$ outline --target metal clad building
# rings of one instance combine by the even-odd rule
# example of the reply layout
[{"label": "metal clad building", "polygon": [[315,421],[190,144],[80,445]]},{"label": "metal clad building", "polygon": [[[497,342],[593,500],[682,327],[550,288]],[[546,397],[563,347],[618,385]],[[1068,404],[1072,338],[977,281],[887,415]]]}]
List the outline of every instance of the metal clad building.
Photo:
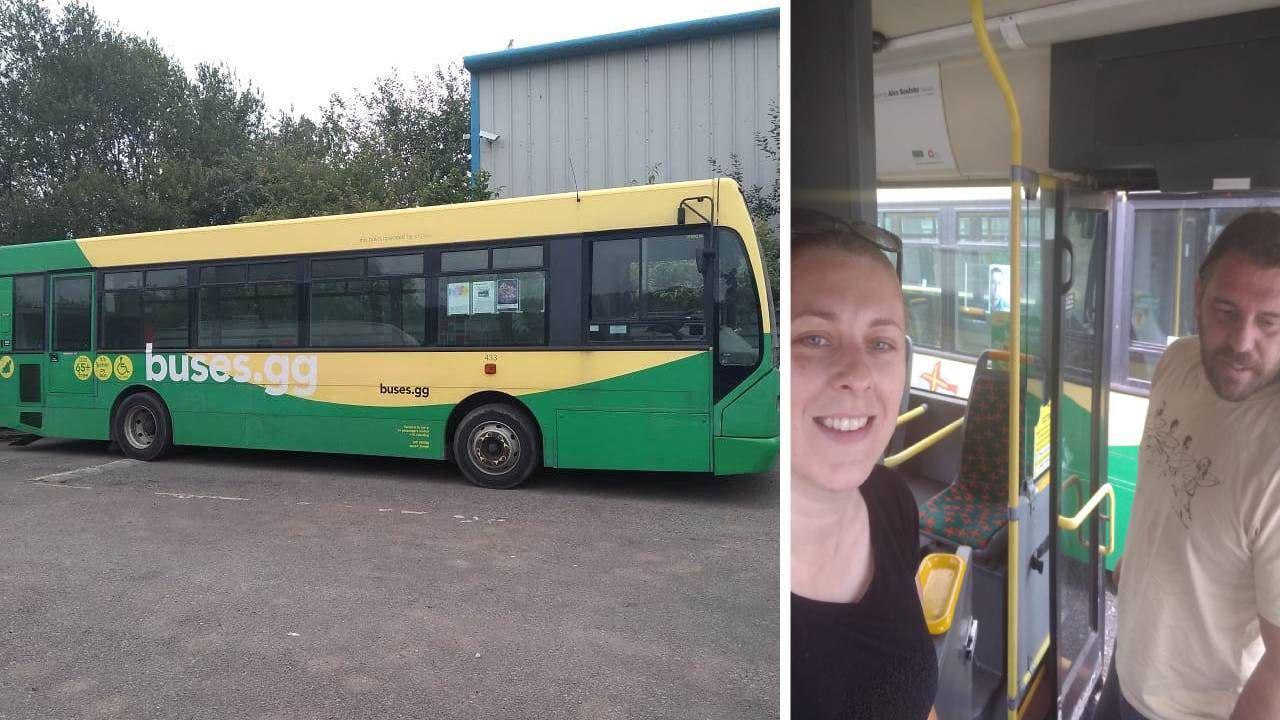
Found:
[{"label": "metal clad building", "polygon": [[732,152],[741,158],[745,184],[770,188],[777,175],[777,162],[757,149],[756,136],[770,131],[770,108],[779,98],[779,10],[771,9],[466,57],[463,65],[471,74],[471,143],[473,171],[486,170],[491,174],[490,186],[506,197],[568,191],[584,190],[646,183],[652,173],[659,183],[712,176],[710,156],[728,169]]}]

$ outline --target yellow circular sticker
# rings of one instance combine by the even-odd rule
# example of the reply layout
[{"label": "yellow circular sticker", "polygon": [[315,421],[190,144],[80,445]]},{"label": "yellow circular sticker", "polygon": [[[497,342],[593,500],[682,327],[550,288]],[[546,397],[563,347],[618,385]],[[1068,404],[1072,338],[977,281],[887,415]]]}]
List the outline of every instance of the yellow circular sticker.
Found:
[{"label": "yellow circular sticker", "polygon": [[100,355],[94,360],[94,375],[100,381],[106,381],[111,378],[112,370],[112,364],[111,360],[108,356]]},{"label": "yellow circular sticker", "polygon": [[92,363],[88,357],[89,356],[81,355],[74,360],[73,369],[75,376],[78,380],[85,381],[89,379],[93,372]]},{"label": "yellow circular sticker", "polygon": [[117,379],[123,381],[130,379],[134,370],[131,359],[123,354],[116,357],[114,364],[114,372]]},{"label": "yellow circular sticker", "polygon": [[12,377],[14,370],[14,362],[11,356],[0,356],[0,379],[8,379]]}]

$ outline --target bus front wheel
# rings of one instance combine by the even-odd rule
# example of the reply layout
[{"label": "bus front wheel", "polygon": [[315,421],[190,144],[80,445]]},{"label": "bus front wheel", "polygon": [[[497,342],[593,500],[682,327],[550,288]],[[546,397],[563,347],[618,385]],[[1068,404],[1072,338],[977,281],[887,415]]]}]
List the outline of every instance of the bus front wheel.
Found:
[{"label": "bus front wheel", "polygon": [[133,459],[148,461],[159,458],[169,450],[172,444],[172,433],[168,412],[158,397],[148,392],[141,392],[125,399],[117,409],[112,422],[113,438],[126,456]]},{"label": "bus front wheel", "polygon": [[453,439],[453,454],[456,462],[469,481],[481,487],[501,489],[513,488],[526,481],[537,467],[540,459],[540,448],[532,419],[522,410],[505,404],[488,404],[476,408],[468,413],[459,424]]}]

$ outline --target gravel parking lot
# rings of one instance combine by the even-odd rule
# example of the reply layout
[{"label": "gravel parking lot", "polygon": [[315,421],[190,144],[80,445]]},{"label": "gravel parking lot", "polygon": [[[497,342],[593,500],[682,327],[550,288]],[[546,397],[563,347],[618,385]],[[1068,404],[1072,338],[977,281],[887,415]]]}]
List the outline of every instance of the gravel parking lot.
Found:
[{"label": "gravel parking lot", "polygon": [[189,449],[157,464],[128,461],[99,442],[44,440],[24,448],[0,444],[0,718],[769,718],[778,716],[778,473],[725,479],[689,475],[548,471],[512,492],[475,489],[447,464],[348,456]]}]

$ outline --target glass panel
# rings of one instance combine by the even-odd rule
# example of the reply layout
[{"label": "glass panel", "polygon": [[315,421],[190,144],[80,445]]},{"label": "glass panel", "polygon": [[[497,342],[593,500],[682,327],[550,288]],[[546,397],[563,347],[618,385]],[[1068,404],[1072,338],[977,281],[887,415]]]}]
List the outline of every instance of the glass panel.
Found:
[{"label": "glass panel", "polygon": [[928,239],[936,241],[938,236],[938,222],[936,212],[886,212],[881,215],[880,225],[906,240],[911,239]]},{"label": "glass panel", "polygon": [[[904,239],[902,288],[908,311],[908,332],[916,346],[943,349],[942,260],[939,246],[939,225],[937,214],[933,212],[891,212],[881,213],[881,225]],[[887,254],[891,261],[897,262],[891,254]]]},{"label": "glass panel", "polygon": [[592,340],[667,343],[705,340],[705,325],[702,306],[703,277],[696,264],[705,240],[702,234],[634,239],[597,241],[593,243],[589,335]]},{"label": "glass panel", "polygon": [[107,273],[103,275],[104,289],[109,291],[112,290],[135,289],[141,288],[143,283],[143,274],[140,270],[131,272]]},{"label": "glass panel", "polygon": [[132,290],[128,291],[106,291],[103,296],[103,349],[132,349],[142,347],[144,334],[143,325],[143,315],[141,305],[141,291]]},{"label": "glass panel", "polygon": [[189,346],[189,291],[185,289],[142,290],[105,292],[103,297],[104,349],[142,350],[148,342],[161,349],[181,349]]},{"label": "glass panel", "polygon": [[703,274],[698,270],[697,259],[703,247],[703,236],[692,236],[643,238],[642,250],[645,294],[642,300],[642,309],[645,314],[677,315],[689,317],[702,317],[702,306]]},{"label": "glass panel", "polygon": [[632,239],[595,241],[591,247],[592,263],[590,309],[590,318],[597,319],[635,317],[639,315],[640,259],[640,245],[638,240]]},{"label": "glass panel", "polygon": [[531,271],[456,276],[440,279],[438,296],[439,344],[446,346],[542,345],[546,343],[545,271]]},{"label": "glass panel", "polygon": [[1007,244],[1009,235],[1008,213],[984,213],[962,212],[957,214],[957,237],[962,242],[1002,242]]},{"label": "glass panel", "polygon": [[248,278],[250,282],[280,280],[295,280],[297,276],[297,264],[293,262],[278,262],[250,265],[248,269]]},{"label": "glass panel", "polygon": [[501,269],[531,267],[541,267],[543,263],[543,246],[527,246],[529,247],[505,248],[497,248],[492,251],[493,255],[492,260],[494,269]]},{"label": "glass panel", "polygon": [[175,269],[153,270],[146,272],[146,287],[151,288],[164,288],[185,287],[187,284],[187,271],[184,267]]},{"label": "glass panel", "polygon": [[1076,376],[1091,377],[1098,358],[1093,354],[1097,348],[1096,337],[1101,319],[1099,315],[1101,292],[1106,279],[1100,276],[1103,265],[1103,252],[1095,253],[1095,246],[1101,242],[1099,233],[1105,233],[1105,211],[1074,208],[1068,210],[1065,225],[1065,236],[1071,241],[1073,249],[1073,265],[1071,269],[1072,286],[1063,299],[1062,317],[1064,338],[1063,345],[1063,376],[1069,379]]},{"label": "glass panel", "polygon": [[726,366],[755,366],[760,359],[762,334],[758,292],[743,243],[736,237],[722,232],[718,237],[719,275],[717,286],[717,299],[721,312],[718,334],[719,364]]},{"label": "glass panel", "polygon": [[445,252],[441,254],[441,272],[462,272],[488,269],[488,250],[469,250]]},{"label": "glass panel", "polygon": [[424,278],[395,279],[369,281],[330,281],[313,283],[311,287],[311,303],[310,340],[314,347],[363,347],[418,346],[424,344],[426,323],[426,282]]},{"label": "glass panel", "polygon": [[423,258],[421,254],[372,257],[368,258],[368,275],[373,276],[404,275],[420,275],[424,272]]},{"label": "glass panel", "polygon": [[85,277],[54,278],[54,350],[85,350],[90,347],[91,327],[91,278]]},{"label": "glass panel", "polygon": [[241,286],[202,288],[200,293],[199,344],[205,347],[267,348],[298,346],[298,315],[296,287],[292,282]]},{"label": "glass panel", "polygon": [[976,356],[993,345],[990,322],[992,312],[1009,312],[1011,299],[1009,257],[1008,246],[962,246],[956,256],[956,292],[955,343],[957,351]]},{"label": "glass panel", "polygon": [[231,265],[229,266],[223,266],[207,267],[202,270],[201,282],[205,284],[240,283],[245,282],[247,277],[246,268],[244,265]]},{"label": "glass panel", "polygon": [[20,276],[14,279],[14,351],[44,351],[46,333],[45,310],[46,306],[44,276]]},{"label": "glass panel", "polygon": [[[1071,289],[1060,299],[1062,324],[1060,357],[1063,363],[1060,388],[1054,389],[1053,407],[1059,416],[1052,430],[1059,465],[1054,479],[1057,515],[1072,516],[1080,509],[1105,477],[1094,477],[1105,447],[1098,447],[1102,418],[1094,405],[1095,393],[1106,392],[1103,365],[1100,327],[1108,319],[1100,316],[1107,269],[1106,212],[1094,208],[1067,208],[1062,232],[1072,243]],[[1079,717],[1078,707],[1089,699],[1083,692],[1102,656],[1101,569],[1094,545],[1098,540],[1093,514],[1077,532],[1053,528],[1057,535],[1055,566],[1057,614],[1055,618],[1059,702],[1062,717]],[[1074,193],[1068,189],[1068,205]]]},{"label": "glass panel", "polygon": [[311,278],[362,278],[365,273],[365,258],[344,258],[342,259],[314,260],[311,264]]}]

